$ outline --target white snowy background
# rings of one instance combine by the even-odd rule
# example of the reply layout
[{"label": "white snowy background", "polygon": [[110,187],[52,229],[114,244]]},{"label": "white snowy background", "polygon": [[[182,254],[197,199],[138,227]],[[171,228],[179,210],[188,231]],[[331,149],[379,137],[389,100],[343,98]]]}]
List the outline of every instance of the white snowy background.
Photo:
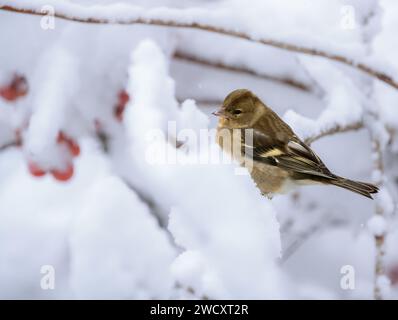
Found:
[{"label": "white snowy background", "polygon": [[[77,23],[56,18],[54,28],[47,29],[42,17],[0,10],[0,298],[58,299],[62,298],[161,299],[373,299],[375,283],[385,299],[398,299],[398,228],[395,207],[398,167],[397,162],[398,90],[359,71],[331,60],[275,48],[250,41],[198,30],[145,25],[122,25]],[[398,68],[398,3],[394,0],[266,0],[183,1],[171,0],[76,0],[70,1],[0,0],[0,6],[12,4],[20,8],[40,8],[50,4],[56,11],[84,17],[90,15],[124,20],[128,12],[186,22],[197,21],[248,34],[255,39],[268,38],[339,54],[367,63],[394,76]],[[207,147],[201,148],[178,134],[183,129],[214,129],[217,121],[211,114],[229,92],[238,88],[249,88],[285,119],[302,138],[312,137],[335,126],[366,123],[363,129],[326,136],[311,144],[332,171],[348,178],[381,183],[381,191],[374,201],[335,187],[305,187],[289,194],[276,196],[271,200],[261,196],[248,175],[236,175],[236,165],[194,161],[220,152],[211,135]],[[375,238],[378,234],[384,237],[383,275],[375,276],[376,247]],[[154,152],[164,150],[177,154],[179,161],[155,163],[148,152],[149,144]],[[177,135],[148,141],[148,132],[158,129],[167,134],[168,121],[176,121]],[[55,271],[55,289],[42,289],[43,266],[52,266]],[[341,285],[347,265],[354,271],[354,287],[348,289]],[[376,167],[375,140],[370,138],[375,136],[383,155],[383,171]]]}]

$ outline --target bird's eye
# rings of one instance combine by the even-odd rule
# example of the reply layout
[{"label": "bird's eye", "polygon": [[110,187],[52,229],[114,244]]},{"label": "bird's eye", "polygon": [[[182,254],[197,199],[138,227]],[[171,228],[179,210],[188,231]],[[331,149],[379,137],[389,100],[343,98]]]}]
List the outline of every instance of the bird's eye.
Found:
[{"label": "bird's eye", "polygon": [[235,111],[234,109],[232,113],[235,115],[238,115],[242,113],[243,112],[239,109],[235,109]]}]

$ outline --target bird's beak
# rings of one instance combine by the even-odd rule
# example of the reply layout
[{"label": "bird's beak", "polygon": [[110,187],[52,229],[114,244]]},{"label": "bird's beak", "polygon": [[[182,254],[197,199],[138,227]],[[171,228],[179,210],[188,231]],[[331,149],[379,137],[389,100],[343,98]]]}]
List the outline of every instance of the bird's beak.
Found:
[{"label": "bird's beak", "polygon": [[224,110],[223,109],[219,109],[219,110],[212,112],[212,114],[218,117],[227,118],[228,118],[228,116]]}]

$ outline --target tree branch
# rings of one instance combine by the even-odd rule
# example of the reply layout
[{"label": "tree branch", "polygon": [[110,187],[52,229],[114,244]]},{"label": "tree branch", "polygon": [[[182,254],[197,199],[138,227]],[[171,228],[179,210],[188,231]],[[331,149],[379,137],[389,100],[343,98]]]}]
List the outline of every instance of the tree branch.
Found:
[{"label": "tree branch", "polygon": [[12,147],[17,147],[19,145],[17,141],[11,141],[9,142],[4,144],[0,146],[0,152]]},{"label": "tree branch", "polygon": [[293,87],[300,90],[307,91],[312,91],[312,88],[308,85],[291,78],[274,76],[263,73],[258,72],[242,67],[228,65],[221,62],[216,62],[205,59],[201,57],[198,57],[179,51],[174,54],[175,59],[194,63],[204,65],[215,68],[229,71],[242,73],[258,77],[264,79],[277,82],[286,85]]},{"label": "tree branch", "polygon": [[[155,9],[151,9],[146,12],[141,12],[142,16],[137,15],[137,7],[132,7],[131,19],[128,15],[128,6],[123,7],[123,18],[118,19],[106,16],[107,8],[112,6],[97,6],[90,12],[91,8],[75,4],[67,3],[62,3],[62,7],[65,11],[56,10],[54,17],[71,21],[95,24],[117,24],[124,25],[141,24],[179,28],[188,28],[202,30],[242,39],[285,50],[297,53],[321,57],[347,65],[363,72],[397,89],[398,89],[398,82],[388,75],[361,62],[356,61],[348,57],[318,49],[301,46],[273,39],[262,38],[260,39],[255,38],[246,33],[221,27],[195,21],[194,19],[187,20],[183,14],[185,12],[180,9],[168,9],[174,15],[173,19],[164,17],[164,15]],[[11,2],[7,2],[0,9],[13,12],[43,16],[47,14],[46,11],[32,6],[23,8]],[[95,16],[95,12],[100,8],[105,9],[101,11],[101,17]],[[72,14],[73,9],[83,9],[82,13]]]},{"label": "tree branch", "polygon": [[340,215],[330,215],[330,213],[326,213],[321,219],[307,229],[300,233],[296,235],[296,237],[283,252],[281,259],[279,260],[279,264],[282,265],[302,247],[302,245],[314,235],[328,227],[334,227],[343,225],[347,222],[338,216]]},{"label": "tree branch", "polygon": [[[385,248],[386,233],[384,232],[381,234],[374,234],[375,244],[376,248],[376,252],[374,272],[375,277],[374,280],[374,300],[381,300],[384,298],[382,288],[380,283],[380,279],[385,276],[385,265],[384,258],[386,253]],[[379,171],[379,180],[375,182],[378,186],[382,186],[384,183],[384,169],[383,154],[380,141],[376,137],[372,136],[373,151],[375,154],[374,164],[375,170]],[[385,211],[382,202],[381,204],[378,198],[376,202],[375,215],[386,219]]]},{"label": "tree branch", "polygon": [[364,127],[362,122],[355,122],[342,126],[337,124],[327,129],[323,130],[317,134],[309,137],[305,139],[305,143],[309,144],[309,145],[315,141],[322,138],[326,136],[329,136],[338,133],[343,133],[358,130]]},{"label": "tree branch", "polygon": [[198,97],[197,98],[193,97],[178,97],[177,101],[181,104],[187,99],[193,99],[199,106],[210,107],[215,108],[213,107],[218,107],[223,104],[223,100],[217,99],[209,99]]},{"label": "tree branch", "polygon": [[[388,135],[388,131],[385,125],[381,120],[378,112],[379,108],[375,107],[377,103],[373,101],[374,84],[370,81],[367,95],[367,100],[369,105],[365,105],[366,112],[364,124],[369,133],[373,155],[373,165],[375,174],[374,177],[376,185],[385,192],[385,196],[392,198],[390,193],[387,188],[386,183],[384,157],[384,149],[387,144],[384,140],[384,134]],[[374,279],[373,296],[375,300],[381,300],[386,298],[384,288],[388,283],[388,279],[386,275],[386,270],[384,258],[386,253],[385,248],[385,244],[387,236],[387,230],[372,230],[376,252],[374,270]],[[388,214],[386,205],[380,194],[375,194],[375,211],[372,219],[378,219],[382,221],[387,225],[386,220]]]}]

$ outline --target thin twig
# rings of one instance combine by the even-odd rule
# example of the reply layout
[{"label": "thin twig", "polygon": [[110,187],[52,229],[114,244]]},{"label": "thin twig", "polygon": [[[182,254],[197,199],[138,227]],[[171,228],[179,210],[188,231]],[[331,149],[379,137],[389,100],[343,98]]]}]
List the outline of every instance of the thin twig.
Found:
[{"label": "thin twig", "polygon": [[[129,189],[133,191],[137,195],[140,200],[146,204],[150,212],[157,222],[160,228],[164,230],[171,240],[170,230],[169,232],[167,226],[167,222],[164,215],[161,214],[159,208],[155,202],[143,192],[131,184],[126,178],[119,175],[119,177]],[[104,154],[109,154],[110,150],[110,140],[109,136],[105,132],[101,130],[97,130],[96,135],[101,145]]]},{"label": "thin twig", "polygon": [[[86,13],[91,10],[91,8],[74,4],[69,4],[63,3],[64,7],[68,6],[72,9],[80,8],[84,9],[84,14],[77,13],[73,14],[69,13],[56,11],[54,16],[61,19],[78,22],[96,24],[112,24],[127,25],[140,24],[179,28],[188,28],[201,30],[220,34],[247,40],[269,46],[297,53],[321,57],[331,60],[339,62],[359,70],[397,89],[398,89],[398,82],[385,73],[369,66],[364,63],[356,61],[348,57],[314,48],[305,47],[273,39],[264,38],[260,39],[255,38],[246,33],[240,31],[232,30],[208,24],[192,21],[193,19],[189,22],[172,20],[171,18],[165,18],[159,14],[159,18],[155,15],[156,11],[149,10],[144,16],[136,17],[136,11],[132,10],[132,18],[126,18],[128,9],[127,5],[124,14],[124,18],[118,19],[114,17],[96,17],[95,13],[99,6],[94,7],[91,15]],[[42,16],[47,14],[45,10],[42,11],[41,8],[21,8],[8,3],[2,6],[0,10],[8,11],[25,14],[29,14]],[[182,18],[183,10],[179,9],[168,9],[177,16],[179,13]],[[107,8],[106,6],[101,8]]]},{"label": "thin twig", "polygon": [[[385,145],[381,137],[383,136],[379,130],[385,130],[384,133],[389,134],[384,124],[382,123],[378,112],[379,108],[373,108],[376,103],[373,99],[373,93],[374,87],[373,82],[369,82],[369,89],[366,94],[368,99],[366,100],[369,105],[365,104],[364,107],[366,111],[364,125],[368,131],[371,143],[373,155],[373,164],[376,175],[374,183],[379,187],[384,189],[383,192],[389,193],[385,184],[385,170],[383,153]],[[385,243],[387,235],[387,230],[382,230],[381,233],[373,231],[372,229],[375,242],[375,246],[376,252],[374,270],[374,285],[373,296],[375,300],[380,300],[384,299],[383,285],[382,283],[386,277],[386,270],[384,258],[386,253],[385,248]],[[380,197],[376,195],[375,202],[375,208],[374,217],[380,217],[383,219],[387,219],[387,213],[385,209],[385,206]]]},{"label": "thin twig", "polygon": [[283,252],[283,254],[279,262],[280,265],[282,265],[301,248],[304,243],[311,238],[311,237],[327,227],[332,226],[340,226],[347,222],[336,215],[332,216],[328,212],[323,218],[309,228],[298,234],[296,238]]},{"label": "thin twig", "polygon": [[153,217],[154,217],[158,224],[160,228],[164,230],[166,232],[170,239],[172,239],[170,232],[167,227],[167,221],[164,216],[160,214],[159,209],[155,202],[147,196],[140,190],[132,185],[126,178],[119,176],[119,177],[129,189],[130,189],[137,195],[140,200],[146,204]]},{"label": "thin twig", "polygon": [[176,282],[175,284],[175,288],[183,290],[197,298],[201,300],[209,300],[210,298],[206,295],[199,296],[193,288],[189,286],[187,287],[183,285],[179,282]]},{"label": "thin twig", "polygon": [[0,151],[3,151],[9,148],[13,147],[17,147],[19,145],[17,141],[11,141],[7,143],[0,146]]},{"label": "thin twig", "polygon": [[280,77],[274,76],[259,72],[240,66],[236,66],[228,65],[222,62],[217,62],[208,60],[202,57],[195,56],[179,51],[175,53],[174,58],[178,60],[181,60],[203,65],[209,66],[214,68],[221,69],[229,71],[242,73],[258,77],[264,79],[277,82],[286,85],[291,86],[297,89],[305,91],[311,91],[312,89],[309,85],[290,78],[284,77]]},{"label": "thin twig", "polygon": [[[383,300],[383,294],[382,289],[379,282],[380,278],[385,276],[385,267],[384,258],[386,253],[385,250],[385,243],[386,233],[384,232],[381,234],[376,234],[374,235],[376,250],[375,264],[374,271],[374,300]],[[382,186],[384,182],[384,169],[383,154],[380,142],[374,137],[372,137],[373,151],[375,154],[374,165],[375,169],[380,173],[379,180],[375,182],[378,186]],[[375,215],[380,216],[385,219],[385,214],[383,206],[380,201],[376,201]]]},{"label": "thin twig", "polygon": [[337,133],[343,133],[351,131],[355,131],[360,129],[364,127],[362,122],[355,122],[345,125],[340,125],[336,124],[336,125],[324,130],[323,130],[315,135],[309,137],[305,139],[305,142],[309,145],[315,141],[327,136],[333,135]]},{"label": "thin twig", "polygon": [[181,104],[187,99],[193,99],[196,103],[198,105],[202,107],[217,107],[221,105],[222,105],[223,101],[220,99],[209,99],[198,97],[197,98],[190,96],[192,97],[178,97],[177,100],[178,103]]}]

